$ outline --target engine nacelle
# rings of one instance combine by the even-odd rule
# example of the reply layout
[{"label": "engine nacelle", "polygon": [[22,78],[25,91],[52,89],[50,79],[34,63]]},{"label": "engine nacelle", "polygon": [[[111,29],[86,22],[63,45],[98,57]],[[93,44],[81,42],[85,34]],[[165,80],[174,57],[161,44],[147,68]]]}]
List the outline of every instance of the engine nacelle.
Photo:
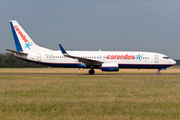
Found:
[{"label": "engine nacelle", "polygon": [[119,71],[119,67],[117,63],[103,63],[102,66],[102,71]]}]

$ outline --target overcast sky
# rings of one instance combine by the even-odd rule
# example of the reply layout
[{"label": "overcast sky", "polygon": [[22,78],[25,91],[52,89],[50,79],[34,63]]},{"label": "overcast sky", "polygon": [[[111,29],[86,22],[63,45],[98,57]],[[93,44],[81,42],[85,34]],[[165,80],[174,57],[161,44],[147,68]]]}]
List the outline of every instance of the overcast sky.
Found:
[{"label": "overcast sky", "polygon": [[17,0],[0,0],[0,38],[1,42],[0,47],[0,53],[5,53],[5,48],[16,50],[12,34],[10,27],[9,20],[17,20],[19,23],[34,41],[37,44],[44,47],[55,50],[59,49],[58,43],[61,43],[65,49],[84,50],[95,50],[126,51],[146,51],[163,53],[174,59],[180,59],[180,0],[87,0]]}]

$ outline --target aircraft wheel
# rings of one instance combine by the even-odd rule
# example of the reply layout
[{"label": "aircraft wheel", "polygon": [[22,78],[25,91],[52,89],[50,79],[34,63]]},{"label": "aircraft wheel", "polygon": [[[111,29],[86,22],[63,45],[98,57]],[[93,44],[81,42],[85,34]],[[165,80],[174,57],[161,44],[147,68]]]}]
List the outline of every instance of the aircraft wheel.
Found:
[{"label": "aircraft wheel", "polygon": [[93,70],[89,70],[89,74],[92,75],[96,72],[92,69]]},{"label": "aircraft wheel", "polygon": [[160,71],[158,71],[157,74],[160,75]]}]

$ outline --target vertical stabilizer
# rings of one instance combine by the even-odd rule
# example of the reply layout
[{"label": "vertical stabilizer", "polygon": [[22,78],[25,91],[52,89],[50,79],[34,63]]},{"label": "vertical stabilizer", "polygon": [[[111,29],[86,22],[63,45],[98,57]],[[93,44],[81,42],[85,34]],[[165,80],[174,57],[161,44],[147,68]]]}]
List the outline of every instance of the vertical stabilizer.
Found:
[{"label": "vertical stabilizer", "polygon": [[13,20],[11,20],[10,23],[14,39],[14,40],[16,47],[17,51],[21,52],[24,51],[28,51],[32,49],[30,48],[34,45],[36,44],[32,41],[32,40],[28,35],[18,23],[17,21]]},{"label": "vertical stabilizer", "polygon": [[48,50],[49,52],[49,49],[44,48],[37,45],[36,45],[33,41],[29,36],[19,24],[16,20],[10,20],[10,23],[14,39],[15,44],[16,46],[16,50],[19,52],[28,52],[26,53],[30,52],[35,51],[41,52],[39,51],[46,51]]}]

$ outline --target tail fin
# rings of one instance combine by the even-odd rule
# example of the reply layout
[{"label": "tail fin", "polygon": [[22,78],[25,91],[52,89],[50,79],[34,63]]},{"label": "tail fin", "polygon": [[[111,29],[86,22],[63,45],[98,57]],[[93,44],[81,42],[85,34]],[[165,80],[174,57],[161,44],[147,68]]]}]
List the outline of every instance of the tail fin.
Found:
[{"label": "tail fin", "polygon": [[28,52],[26,53],[30,52],[35,51],[41,52],[39,51],[51,51],[51,50],[41,47],[35,44],[33,41],[23,29],[19,24],[17,21],[13,20],[11,20],[10,23],[14,39],[15,44],[16,46],[16,50],[19,52]]}]

